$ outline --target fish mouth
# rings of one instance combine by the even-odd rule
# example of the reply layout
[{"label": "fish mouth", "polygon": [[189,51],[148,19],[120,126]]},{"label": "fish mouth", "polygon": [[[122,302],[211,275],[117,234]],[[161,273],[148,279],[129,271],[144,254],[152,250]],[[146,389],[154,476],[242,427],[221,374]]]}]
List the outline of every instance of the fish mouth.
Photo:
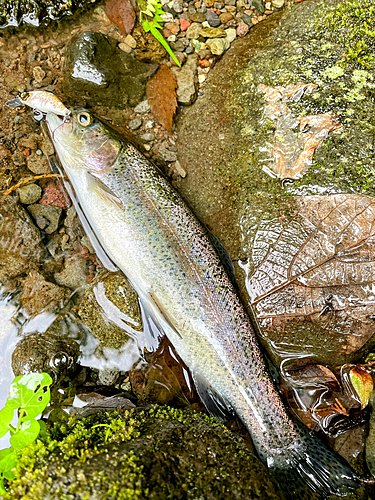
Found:
[{"label": "fish mouth", "polygon": [[52,138],[54,138],[54,135],[57,129],[61,127],[64,123],[64,117],[56,114],[54,113],[49,112],[46,116],[46,123],[48,127],[49,132]]}]

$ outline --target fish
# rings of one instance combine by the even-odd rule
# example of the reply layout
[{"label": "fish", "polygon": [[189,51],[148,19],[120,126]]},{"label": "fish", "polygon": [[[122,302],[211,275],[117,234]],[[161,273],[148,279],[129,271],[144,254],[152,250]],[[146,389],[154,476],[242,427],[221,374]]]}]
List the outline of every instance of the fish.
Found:
[{"label": "fish", "polygon": [[331,494],[344,496],[354,491],[360,484],[360,479],[344,459],[328,448],[302,424],[291,417],[271,379],[255,332],[248,314],[212,243],[208,232],[156,166],[128,141],[86,109],[71,108],[70,121],[54,113],[47,113],[46,121],[58,158],[73,187],[83,212],[109,259],[124,272],[157,325],[163,330],[190,371],[200,396],[210,414],[223,421],[237,416],[248,430],[260,458],[287,493],[287,498],[325,498]]},{"label": "fish", "polygon": [[70,111],[60,100],[59,98],[52,93],[47,91],[31,91],[29,92],[22,92],[14,99],[10,100],[5,103],[7,107],[13,108],[26,105],[32,108],[36,119],[40,120],[49,112],[57,114],[64,117],[64,121],[69,120]]}]

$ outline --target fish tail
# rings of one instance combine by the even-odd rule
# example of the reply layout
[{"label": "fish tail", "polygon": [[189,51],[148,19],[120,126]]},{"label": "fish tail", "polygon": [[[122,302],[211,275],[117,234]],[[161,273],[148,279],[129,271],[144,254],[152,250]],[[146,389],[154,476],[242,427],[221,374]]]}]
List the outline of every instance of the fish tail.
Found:
[{"label": "fish tail", "polygon": [[288,499],[309,500],[313,499],[320,500],[327,498],[331,495],[343,497],[354,492],[361,484],[360,478],[348,464],[345,459],[332,450],[328,449],[317,437],[309,433],[307,427],[303,432],[301,445],[288,450],[285,454],[282,468],[277,465],[277,458],[272,466],[273,459],[269,460],[269,465],[272,473]]}]

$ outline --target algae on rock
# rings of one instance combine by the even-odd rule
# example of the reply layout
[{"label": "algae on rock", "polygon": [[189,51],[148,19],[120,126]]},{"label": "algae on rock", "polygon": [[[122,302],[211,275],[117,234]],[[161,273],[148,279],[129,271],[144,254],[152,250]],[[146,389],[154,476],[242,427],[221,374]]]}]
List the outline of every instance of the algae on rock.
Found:
[{"label": "algae on rock", "polygon": [[135,409],[108,413],[100,413],[81,420],[71,418],[65,422],[59,422],[49,428],[50,436],[39,439],[25,450],[15,472],[16,478],[10,482],[9,491],[2,496],[3,500],[43,500],[47,498],[88,498],[128,500],[148,499],[159,500],[170,498],[177,500],[192,498],[213,498],[221,500],[279,499],[283,498],[277,487],[273,484],[266,468],[249,450],[244,441],[233,434],[222,424],[214,419],[201,414],[164,407],[154,407],[143,411]]}]

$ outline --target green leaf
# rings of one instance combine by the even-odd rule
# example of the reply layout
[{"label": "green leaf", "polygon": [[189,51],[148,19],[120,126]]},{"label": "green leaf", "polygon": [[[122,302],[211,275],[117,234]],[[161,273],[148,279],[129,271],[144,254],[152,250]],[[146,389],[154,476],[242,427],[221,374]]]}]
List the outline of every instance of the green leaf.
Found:
[{"label": "green leaf", "polygon": [[15,479],[16,476],[15,475],[12,471],[8,470],[10,471],[5,471],[3,474],[4,478],[5,478],[9,480]]},{"label": "green leaf", "polygon": [[4,486],[3,479],[4,478],[0,477],[0,492],[1,494],[5,494],[7,491]]},{"label": "green leaf", "polygon": [[5,450],[1,450],[1,452],[5,451],[9,452],[0,460],[0,471],[3,475],[4,474],[9,471],[10,471],[15,467],[17,462],[17,458],[12,448],[9,448]]},{"label": "green leaf", "polygon": [[51,377],[46,373],[32,373],[32,374],[16,377],[11,385],[8,399],[5,406],[12,409],[20,409],[21,421],[32,419],[39,415],[46,407],[50,400],[50,391],[49,387],[53,382]]},{"label": "green leaf", "polygon": [[0,451],[0,463],[2,459],[6,456],[14,451],[13,448],[7,448]]},{"label": "green leaf", "polygon": [[34,441],[38,435],[40,430],[40,425],[38,421],[33,419],[34,420],[28,420],[22,423],[19,430],[11,437],[10,442],[13,447],[19,449],[24,447],[28,445]]},{"label": "green leaf", "polygon": [[9,425],[12,421],[14,414],[14,410],[6,406],[0,411],[0,437],[4,436],[9,430]]},{"label": "green leaf", "polygon": [[150,23],[148,21],[144,20],[143,19],[142,24],[143,28],[146,33],[150,31],[151,27],[150,28]]},{"label": "green leaf", "polygon": [[160,32],[159,32],[155,29],[151,28],[151,32],[156,39],[160,42],[170,55],[179,67],[181,67],[180,63],[174,54],[172,50],[165,39],[163,37]]}]

